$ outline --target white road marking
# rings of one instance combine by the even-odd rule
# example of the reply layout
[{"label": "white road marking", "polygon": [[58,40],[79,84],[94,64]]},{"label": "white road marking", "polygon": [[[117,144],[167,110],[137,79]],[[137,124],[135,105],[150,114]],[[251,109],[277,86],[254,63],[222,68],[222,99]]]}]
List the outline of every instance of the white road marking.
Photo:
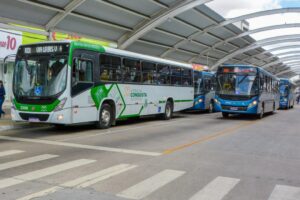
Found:
[{"label": "white road marking", "polygon": [[[135,126],[127,128],[119,128],[115,130],[106,130],[108,131],[98,133],[98,130],[97,133],[88,135],[79,136],[71,138],[62,139],[57,141],[67,141],[80,139],[94,137],[98,136],[111,134],[128,131],[140,129],[142,129],[150,127],[155,128],[155,127],[170,126],[176,124],[178,124],[178,122],[185,121],[187,121],[187,119],[183,120],[174,120],[170,122],[158,123],[154,123],[149,125]],[[91,132],[95,132],[97,131],[93,131]]]},{"label": "white road marking", "polygon": [[135,200],[141,199],[149,195],[160,188],[171,182],[181,176],[185,173],[184,171],[166,170],[163,171],[137,184],[125,190],[118,194],[117,195],[117,196],[130,199],[137,199]]},{"label": "white road marking", "polygon": [[300,198],[300,187],[295,187],[283,185],[276,185],[268,200],[299,200]]},{"label": "white road marking", "polygon": [[71,143],[54,141],[47,140],[33,139],[24,138],[5,136],[0,136],[0,139],[5,140],[18,141],[22,142],[26,142],[42,144],[52,145],[68,147],[76,148],[93,150],[104,151],[119,153],[132,154],[138,155],[153,156],[160,156],[161,154],[162,153],[153,152],[141,151],[137,150],[133,150],[118,148],[114,148],[99,146],[88,145]]},{"label": "white road marking", "polygon": [[6,188],[12,186],[28,181],[30,181],[38,179],[46,176],[51,175],[64,171],[77,167],[81,166],[95,162],[95,160],[81,159],[79,160],[77,160],[65,163],[35,171],[31,172],[21,175],[15,176],[11,178],[8,178],[0,180],[0,189]]},{"label": "white road marking", "polygon": [[224,177],[217,177],[211,182],[198,192],[189,199],[190,200],[220,200],[224,198],[235,186],[235,185],[241,180],[232,178]]},{"label": "white road marking", "polygon": [[18,150],[10,150],[6,151],[0,152],[0,157],[2,157],[11,155],[21,153],[25,152],[24,151]]},{"label": "white road marking", "polygon": [[44,197],[45,196],[63,189],[67,187],[69,187],[84,188],[99,182],[110,178],[119,174],[137,167],[136,165],[122,164],[120,164],[91,174],[76,179],[62,184],[61,185],[52,187],[36,193],[28,195],[24,197],[17,199],[18,200],[30,200],[34,198],[40,197]]},{"label": "white road marking", "polygon": [[15,167],[21,166],[33,163],[45,160],[53,158],[58,157],[57,155],[45,154],[44,155],[34,156],[36,157],[31,157],[19,160],[9,162],[1,164],[0,165],[0,171],[3,170],[9,169]]}]

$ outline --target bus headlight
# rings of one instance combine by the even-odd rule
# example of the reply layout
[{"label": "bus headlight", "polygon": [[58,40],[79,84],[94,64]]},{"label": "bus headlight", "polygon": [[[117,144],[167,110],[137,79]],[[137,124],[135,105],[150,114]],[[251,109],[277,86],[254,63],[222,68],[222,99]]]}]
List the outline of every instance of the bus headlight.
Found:
[{"label": "bus headlight", "polygon": [[202,103],[203,101],[203,99],[201,97],[199,100],[198,98],[198,103]]},{"label": "bus headlight", "polygon": [[54,112],[58,111],[62,110],[67,100],[66,96],[65,98],[63,98],[57,106],[54,111],[56,111]]},{"label": "bus headlight", "polygon": [[251,108],[249,107],[254,107],[255,106],[259,103],[257,102],[259,101],[255,100],[251,103],[250,103],[248,107]]},{"label": "bus headlight", "polygon": [[287,98],[284,98],[284,102],[287,102]]},{"label": "bus headlight", "polygon": [[57,120],[60,121],[64,119],[64,118],[63,114],[61,114],[57,116]]}]

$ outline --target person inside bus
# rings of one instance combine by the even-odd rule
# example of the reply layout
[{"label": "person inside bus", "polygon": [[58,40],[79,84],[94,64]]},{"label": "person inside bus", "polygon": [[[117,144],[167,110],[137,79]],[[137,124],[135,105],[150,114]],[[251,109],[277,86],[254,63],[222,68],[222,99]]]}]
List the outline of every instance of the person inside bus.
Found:
[{"label": "person inside bus", "polygon": [[6,93],[5,90],[3,83],[2,79],[1,81],[0,79],[0,119],[1,117],[1,116],[5,114],[5,112],[4,112],[2,107],[4,102]]}]

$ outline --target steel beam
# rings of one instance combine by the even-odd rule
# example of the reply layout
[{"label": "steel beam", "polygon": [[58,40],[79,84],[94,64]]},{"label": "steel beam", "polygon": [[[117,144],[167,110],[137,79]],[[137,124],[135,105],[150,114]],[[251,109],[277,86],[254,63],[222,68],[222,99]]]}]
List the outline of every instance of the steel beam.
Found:
[{"label": "steel beam", "polygon": [[148,21],[136,28],[136,30],[130,33],[124,37],[122,38],[127,38],[123,41],[120,41],[119,46],[120,49],[124,49],[126,48],[137,40],[148,32],[167,20],[167,19],[172,18],[181,13],[200,5],[211,1],[213,0],[184,0],[186,1],[181,1],[173,6],[166,10],[164,10],[154,17],[149,21]]},{"label": "steel beam", "polygon": [[50,31],[48,30],[52,29],[60,22],[69,14],[83,3],[87,0],[73,0],[65,7],[63,12],[60,12],[53,17],[45,26],[47,31]]}]

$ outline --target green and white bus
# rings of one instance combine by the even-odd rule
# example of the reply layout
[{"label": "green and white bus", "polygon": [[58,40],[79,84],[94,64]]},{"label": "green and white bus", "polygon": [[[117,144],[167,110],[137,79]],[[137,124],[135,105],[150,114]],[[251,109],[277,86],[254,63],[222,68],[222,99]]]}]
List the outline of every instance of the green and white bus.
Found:
[{"label": "green and white bus", "polygon": [[68,42],[51,42],[20,46],[17,53],[14,74],[12,108],[12,120],[17,121],[42,122],[58,125],[69,125],[93,122],[100,128],[108,128],[120,119],[158,114],[168,121],[172,116],[173,112],[184,110],[193,106],[194,92],[193,85],[193,71],[191,65],[117,49],[108,48],[97,45],[74,41]]}]

